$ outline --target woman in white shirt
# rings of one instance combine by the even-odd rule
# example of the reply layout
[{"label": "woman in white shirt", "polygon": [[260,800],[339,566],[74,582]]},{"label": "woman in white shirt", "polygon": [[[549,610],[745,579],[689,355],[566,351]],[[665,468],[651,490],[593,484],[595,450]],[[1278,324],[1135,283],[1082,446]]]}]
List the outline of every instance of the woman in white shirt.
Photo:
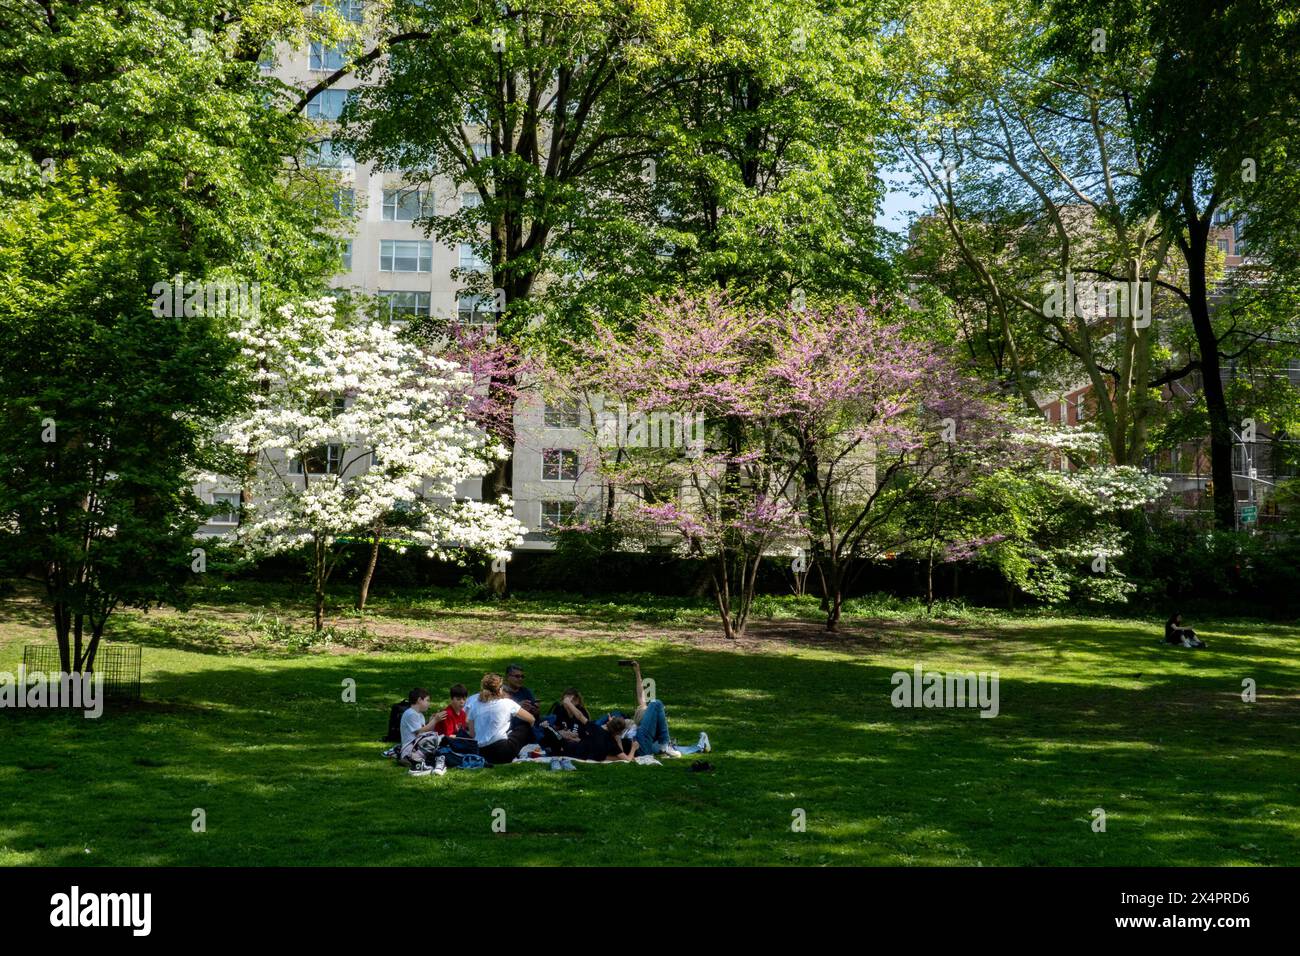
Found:
[{"label": "woman in white shirt", "polygon": [[[467,729],[477,741],[480,755],[490,764],[500,764],[512,762],[527,741],[531,741],[534,716],[509,697],[503,694],[503,679],[499,674],[489,673],[482,678],[480,693],[465,704],[468,717]],[[518,717],[520,721],[512,724],[512,717]]]}]

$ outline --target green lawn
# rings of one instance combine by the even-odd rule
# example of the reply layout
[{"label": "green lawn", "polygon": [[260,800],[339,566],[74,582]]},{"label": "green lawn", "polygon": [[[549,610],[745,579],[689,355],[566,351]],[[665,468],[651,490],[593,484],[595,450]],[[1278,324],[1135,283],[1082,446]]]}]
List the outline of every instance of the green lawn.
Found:
[{"label": "green lawn", "polygon": [[[94,719],[26,711],[0,713],[0,865],[593,864],[1300,865],[1300,663],[1300,626],[1190,620],[1211,647],[1199,653],[1160,648],[1158,623],[1133,619],[967,616],[940,623],[861,605],[838,639],[823,638],[806,603],[772,601],[742,646],[725,646],[705,612],[691,602],[522,600],[493,607],[453,596],[399,595],[381,599],[363,624],[342,614],[327,645],[304,648],[303,609],[272,588],[219,591],[189,613],[122,614],[113,636],[145,644],[144,703]],[[639,656],[683,741],[705,728],[714,741],[713,774],[690,773],[688,758],[658,767],[581,765],[574,774],[527,765],[412,779],[379,756],[388,706],[415,683],[441,689],[518,659],[546,707],[571,682],[581,687],[593,709],[629,705],[631,680],[615,659]],[[1000,671],[1000,717],[981,720],[976,710],[894,709],[889,676],[919,662],[929,670]],[[0,670],[15,670],[24,643],[49,639],[40,607],[29,592],[0,602]],[[1240,700],[1241,681],[1249,676],[1259,685],[1256,704]],[[341,702],[342,683],[356,680],[358,704]],[[1106,833],[1090,829],[1094,807],[1107,811]],[[193,809],[206,811],[207,832],[191,831]],[[806,811],[806,833],[790,829],[794,810]],[[496,808],[506,810],[506,833],[491,830]]]}]

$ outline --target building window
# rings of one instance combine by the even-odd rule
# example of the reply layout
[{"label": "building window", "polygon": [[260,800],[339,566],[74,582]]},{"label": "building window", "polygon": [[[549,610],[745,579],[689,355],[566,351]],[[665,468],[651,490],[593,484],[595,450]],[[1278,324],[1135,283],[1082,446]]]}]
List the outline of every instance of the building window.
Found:
[{"label": "building window", "polygon": [[403,291],[381,291],[381,313],[390,319],[423,316],[430,314],[431,298],[431,292]]},{"label": "building window", "polygon": [[320,42],[312,42],[310,46],[309,59],[309,68],[314,71],[336,71],[343,68],[346,58],[346,52],[343,44],[328,45]]},{"label": "building window", "polygon": [[541,525],[543,529],[547,529],[564,526],[572,522],[575,512],[575,503],[571,501],[556,501],[550,500],[541,502]]},{"label": "building window", "polygon": [[340,264],[341,270],[346,272],[352,270],[353,239],[342,240]]},{"label": "building window", "polygon": [[364,0],[335,0],[331,3],[317,2],[312,7],[313,13],[322,14],[328,11],[331,7],[343,18],[351,22],[358,23],[364,22]]},{"label": "building window", "polygon": [[1216,244],[1218,251],[1226,255],[1229,253],[1229,241],[1226,239],[1217,239]]},{"label": "building window", "polygon": [[496,309],[495,304],[495,296],[490,295],[467,293],[459,293],[457,301],[457,321],[463,325],[489,325],[495,322]]},{"label": "building window", "polygon": [[347,90],[330,89],[322,91],[314,95],[308,103],[306,112],[309,117],[315,119],[334,121],[338,120],[348,99],[353,94]]},{"label": "building window", "polygon": [[348,217],[353,217],[355,210],[355,190],[352,188],[338,188],[333,191],[332,198],[333,204],[336,211]]},{"label": "building window", "polygon": [[579,458],[577,450],[565,449],[545,449],[543,453],[542,474],[542,480],[577,480],[579,471]]},{"label": "building window", "polygon": [[331,140],[326,139],[309,147],[306,160],[308,165],[316,168],[339,169],[354,169],[354,159],[344,150],[340,147],[336,147]]},{"label": "building window", "polygon": [[579,404],[576,398],[545,402],[544,415],[543,415],[545,427],[554,428],[575,428],[580,426]]},{"label": "building window", "polygon": [[482,196],[476,191],[471,192],[462,192],[460,195],[460,205],[462,209],[477,208],[482,206]]},{"label": "building window", "polygon": [[472,144],[472,153],[475,161],[482,161],[488,158],[490,154],[489,144],[480,142]]},{"label": "building window", "polygon": [[425,191],[418,188],[393,188],[383,190],[383,212],[382,217],[384,221],[398,221],[411,222],[430,214],[433,198]]},{"label": "building window", "polygon": [[387,272],[402,272],[425,273],[431,272],[432,242],[411,240],[380,240],[380,270]]},{"label": "building window", "polygon": [[1085,422],[1087,412],[1086,403],[1086,393],[1081,392],[1076,395],[1074,400],[1075,412],[1075,424]]},{"label": "building window", "polygon": [[340,470],[342,454],[342,444],[332,443],[307,450],[301,457],[290,460],[289,474],[302,475],[339,474]]},{"label": "building window", "polygon": [[221,525],[234,525],[239,523],[240,501],[240,495],[236,493],[229,493],[220,492],[211,494],[211,504],[221,508],[209,518],[209,523]]},{"label": "building window", "polygon": [[458,243],[458,254],[459,268],[468,271],[481,272],[486,270],[486,263],[476,252],[473,245],[469,243]]}]

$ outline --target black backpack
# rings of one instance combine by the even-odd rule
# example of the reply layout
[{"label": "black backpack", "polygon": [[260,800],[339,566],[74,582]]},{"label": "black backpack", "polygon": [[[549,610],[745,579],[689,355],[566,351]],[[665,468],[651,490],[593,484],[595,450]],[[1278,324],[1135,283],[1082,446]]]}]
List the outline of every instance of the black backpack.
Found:
[{"label": "black backpack", "polygon": [[381,742],[396,743],[401,740],[400,726],[402,717],[405,711],[411,707],[409,700],[403,700],[391,706],[387,733]]}]

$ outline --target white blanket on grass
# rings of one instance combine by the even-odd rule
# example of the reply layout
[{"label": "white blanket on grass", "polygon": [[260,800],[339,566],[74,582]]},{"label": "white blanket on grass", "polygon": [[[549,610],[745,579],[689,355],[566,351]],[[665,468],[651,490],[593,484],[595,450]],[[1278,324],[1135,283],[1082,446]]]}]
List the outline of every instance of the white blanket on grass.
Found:
[{"label": "white blanket on grass", "polygon": [[548,763],[553,759],[568,759],[575,762],[599,764],[604,763],[635,763],[645,765],[662,765],[660,761],[651,755],[643,755],[635,757],[632,761],[618,761],[610,760],[600,761],[578,758],[561,758],[547,756],[538,744],[527,744],[511,763]]}]

